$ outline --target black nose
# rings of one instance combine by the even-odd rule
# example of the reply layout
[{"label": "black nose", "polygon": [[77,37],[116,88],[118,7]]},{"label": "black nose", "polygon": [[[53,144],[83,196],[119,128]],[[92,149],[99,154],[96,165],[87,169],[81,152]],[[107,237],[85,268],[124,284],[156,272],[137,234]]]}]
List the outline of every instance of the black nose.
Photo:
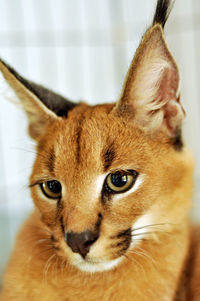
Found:
[{"label": "black nose", "polygon": [[99,235],[99,231],[92,231],[88,230],[80,233],[73,232],[65,233],[65,240],[70,248],[71,248],[73,252],[78,253],[84,258],[85,258],[90,249],[91,245],[98,239]]}]

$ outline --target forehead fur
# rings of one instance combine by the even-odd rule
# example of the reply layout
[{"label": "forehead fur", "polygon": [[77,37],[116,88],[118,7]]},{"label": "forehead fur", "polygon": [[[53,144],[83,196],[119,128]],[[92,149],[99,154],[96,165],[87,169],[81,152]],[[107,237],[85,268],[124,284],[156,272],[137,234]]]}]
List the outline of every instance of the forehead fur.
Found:
[{"label": "forehead fur", "polygon": [[170,149],[171,147],[168,140],[161,135],[154,137],[144,132],[131,120],[117,116],[113,110],[113,105],[102,105],[93,107],[86,105],[80,105],[70,112],[67,119],[60,119],[53,122],[48,128],[46,132],[39,141],[38,150],[42,152],[50,152],[51,162],[53,154],[57,159],[58,155],[64,161],[77,166],[82,166],[85,164],[88,168],[93,164],[97,164],[100,158],[99,169],[106,171],[113,163],[114,166],[130,164],[130,162],[136,163],[135,159],[139,156],[144,163],[156,152],[157,155]]},{"label": "forehead fur", "polygon": [[[175,183],[181,178],[182,168],[184,168],[183,160],[185,160],[185,151],[178,152],[174,150],[169,141],[166,137],[159,134],[155,137],[142,131],[133,121],[126,118],[118,117],[113,110],[113,105],[101,105],[92,107],[84,104],[77,107],[70,112],[67,119],[60,119],[51,124],[39,142],[38,147],[39,154],[36,163],[41,174],[41,167],[39,161],[45,167],[47,174],[51,173],[53,176],[57,176],[65,178],[71,176],[67,173],[74,174],[77,172],[85,175],[86,180],[89,174],[102,174],[115,169],[133,169],[143,173],[151,174],[153,179],[153,174],[156,173],[155,178],[158,181],[162,174],[171,181]],[[179,173],[175,172],[180,167]]]}]

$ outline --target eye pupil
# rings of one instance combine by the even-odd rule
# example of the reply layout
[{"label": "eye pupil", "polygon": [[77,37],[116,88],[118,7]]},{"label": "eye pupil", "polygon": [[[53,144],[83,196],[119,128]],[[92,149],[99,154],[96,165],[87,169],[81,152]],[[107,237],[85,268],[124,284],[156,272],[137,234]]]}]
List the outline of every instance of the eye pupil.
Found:
[{"label": "eye pupil", "polygon": [[108,193],[121,193],[126,191],[130,189],[134,184],[138,175],[138,173],[134,170],[130,170],[122,171],[124,170],[120,170],[113,173],[108,174],[108,175],[105,180],[104,187],[104,191],[106,191]]},{"label": "eye pupil", "polygon": [[61,185],[58,181],[54,180],[52,181],[47,181],[47,185],[49,190],[54,193],[56,194],[61,192]]},{"label": "eye pupil", "polygon": [[114,186],[118,187],[122,187],[126,184],[128,179],[127,180],[127,175],[122,175],[119,173],[114,173],[116,174],[112,174],[111,177],[111,181]]},{"label": "eye pupil", "polygon": [[56,180],[50,180],[52,181],[47,181],[40,184],[41,189],[45,196],[49,198],[56,199],[61,198],[62,192],[61,194],[62,190],[62,187],[60,182]]}]

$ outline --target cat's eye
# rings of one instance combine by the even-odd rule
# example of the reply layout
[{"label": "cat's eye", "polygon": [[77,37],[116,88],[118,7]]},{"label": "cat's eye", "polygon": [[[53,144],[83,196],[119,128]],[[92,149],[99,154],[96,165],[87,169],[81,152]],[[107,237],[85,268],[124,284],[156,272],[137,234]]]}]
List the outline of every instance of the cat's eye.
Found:
[{"label": "cat's eye", "polygon": [[126,191],[130,189],[134,184],[138,175],[138,173],[137,172],[133,170],[128,170],[130,171],[118,171],[114,173],[110,173],[106,178],[105,183],[105,189],[110,193],[121,193]]},{"label": "cat's eye", "polygon": [[57,199],[61,198],[61,195],[62,187],[59,181],[53,180],[49,181],[47,181],[40,184],[40,186],[44,195],[48,197],[49,198],[53,199]]}]

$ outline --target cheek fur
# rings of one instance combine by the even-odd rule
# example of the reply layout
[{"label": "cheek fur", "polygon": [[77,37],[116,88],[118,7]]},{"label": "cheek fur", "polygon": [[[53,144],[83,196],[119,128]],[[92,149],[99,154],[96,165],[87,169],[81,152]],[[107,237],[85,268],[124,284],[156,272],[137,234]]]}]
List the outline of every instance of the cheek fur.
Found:
[{"label": "cheek fur", "polygon": [[[134,246],[140,243],[142,239],[144,239],[152,229],[151,224],[152,226],[155,221],[155,219],[152,213],[153,212],[147,212],[147,213],[138,218],[136,221],[133,225],[131,231],[132,229],[131,241],[130,248],[134,248]],[[150,231],[149,229],[150,227]]]}]

